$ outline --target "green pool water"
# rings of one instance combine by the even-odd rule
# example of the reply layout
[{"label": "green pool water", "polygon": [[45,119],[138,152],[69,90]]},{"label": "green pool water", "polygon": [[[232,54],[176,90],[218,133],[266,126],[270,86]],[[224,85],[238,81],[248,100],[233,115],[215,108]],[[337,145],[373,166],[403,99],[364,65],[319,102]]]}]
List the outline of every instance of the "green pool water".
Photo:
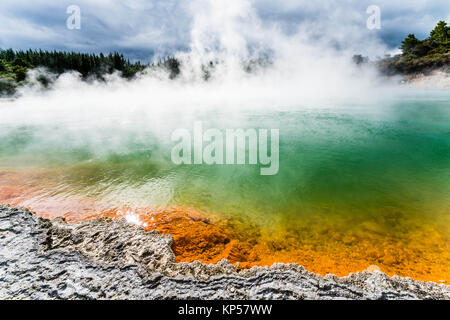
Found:
[{"label": "green pool water", "polygon": [[[260,176],[258,165],[174,165],[170,158],[171,147],[175,144],[170,140],[168,127],[160,136],[145,129],[113,128],[110,122],[104,126],[67,128],[63,123],[50,123],[43,125],[31,125],[0,122],[0,164],[3,168],[16,167],[65,167],[59,186],[64,191],[143,205],[188,205],[229,214],[247,215],[263,223],[284,217],[294,218],[320,211],[333,215],[341,212],[368,215],[381,208],[397,209],[413,214],[429,215],[430,220],[449,213],[450,197],[450,93],[438,92],[409,95],[383,101],[383,105],[321,106],[301,106],[283,111],[244,111],[236,116],[233,123],[221,123],[220,119],[228,117],[226,110],[199,116],[205,128],[211,127],[220,129],[235,128],[275,128],[280,130],[279,171],[276,176]],[[177,119],[169,119],[169,128],[177,128]],[[191,129],[194,123],[185,122],[178,125]]]},{"label": "green pool water", "polygon": [[326,223],[344,232],[369,221],[374,222],[382,236],[396,237],[405,243],[410,240],[408,228],[431,227],[439,235],[443,250],[448,247],[450,224],[450,91],[407,92],[371,103],[301,105],[258,110],[243,110],[232,115],[221,109],[199,114],[194,121],[202,121],[204,127],[224,130],[228,128],[274,128],[280,131],[279,172],[273,176],[260,176],[258,165],[174,165],[169,155],[174,144],[170,139],[170,133],[178,127],[192,129],[193,123],[174,114],[155,125],[145,125],[147,119],[143,117],[134,125],[135,118],[113,118],[106,121],[96,120],[95,125],[72,119],[69,113],[62,113],[56,118],[49,114],[49,122],[45,121],[46,113],[30,110],[45,120],[37,123],[11,122],[14,104],[2,103],[0,110],[7,111],[8,116],[0,120],[0,168],[5,171],[20,168],[58,168],[52,174],[51,183],[42,185],[42,195],[61,198],[77,196],[101,200],[116,206],[144,207],[153,206],[185,206],[197,208],[206,214],[243,221],[267,232],[290,233],[306,229],[309,225]]}]

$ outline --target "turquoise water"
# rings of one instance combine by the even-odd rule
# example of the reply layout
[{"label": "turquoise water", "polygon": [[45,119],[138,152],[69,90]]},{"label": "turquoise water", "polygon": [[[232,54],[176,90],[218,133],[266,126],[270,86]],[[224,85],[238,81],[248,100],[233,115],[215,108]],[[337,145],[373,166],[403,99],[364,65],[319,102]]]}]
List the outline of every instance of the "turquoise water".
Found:
[{"label": "turquoise water", "polygon": [[[191,207],[210,218],[215,223],[203,225],[205,229],[226,225],[220,232],[239,242],[241,253],[230,256],[223,243],[212,243],[206,246],[213,250],[197,249],[196,237],[207,242],[218,237],[203,236],[185,229],[186,237],[194,239],[194,244],[176,249],[186,261],[197,259],[207,262],[218,262],[223,256],[235,263],[245,258],[246,266],[270,264],[274,262],[298,262],[315,272],[343,275],[362,270],[373,264],[380,265],[383,271],[428,280],[449,279],[450,259],[450,92],[430,91],[420,93],[409,92],[380,99],[372,103],[305,105],[246,110],[231,113],[222,109],[209,110],[186,120],[174,113],[157,121],[127,113],[123,116],[104,114],[104,118],[90,118],[89,111],[83,110],[72,117],[73,110],[64,110],[60,113],[30,109],[30,116],[22,111],[25,121],[11,121],[16,115],[12,105],[0,105],[6,116],[0,120],[0,198],[44,210],[52,208],[81,215],[97,210],[93,203],[101,203],[100,207],[117,208]],[[175,165],[171,160],[171,149],[176,144],[169,139],[172,131],[179,128],[193,129],[194,121],[202,121],[204,128],[229,129],[280,129],[279,172],[272,176],[261,176],[259,165]],[[44,121],[26,121],[35,117]]]},{"label": "turquoise water", "polygon": [[[235,128],[276,128],[280,130],[279,173],[274,176],[260,176],[258,165],[187,165],[175,166],[170,159],[170,149],[174,144],[167,137],[156,137],[154,132],[146,132],[144,127],[138,136],[133,132],[95,128],[96,141],[92,139],[92,127],[71,132],[58,123],[43,126],[16,126],[3,122],[0,131],[0,164],[3,168],[20,167],[51,167],[66,168],[58,179],[60,191],[110,199],[132,205],[186,205],[231,215],[248,215],[264,221],[272,221],[284,216],[310,215],[322,211],[332,214],[346,214],[369,215],[381,208],[397,209],[413,214],[436,215],[449,213],[450,199],[450,94],[437,92],[433,95],[419,95],[388,101],[381,105],[356,105],[348,107],[301,107],[284,111],[246,112],[239,114]],[[209,121],[208,116],[201,119],[205,128],[213,126],[219,129],[217,120]],[[109,141],[118,141],[121,147],[116,150],[105,148]],[[227,116],[226,112],[213,114],[218,118]]]}]

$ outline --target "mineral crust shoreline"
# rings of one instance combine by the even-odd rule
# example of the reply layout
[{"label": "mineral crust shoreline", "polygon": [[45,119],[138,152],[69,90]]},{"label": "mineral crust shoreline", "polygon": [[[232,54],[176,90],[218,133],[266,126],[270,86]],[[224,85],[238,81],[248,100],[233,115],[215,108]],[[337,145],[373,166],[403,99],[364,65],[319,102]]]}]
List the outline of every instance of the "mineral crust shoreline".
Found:
[{"label": "mineral crust shoreline", "polygon": [[124,220],[99,219],[70,224],[59,218],[52,220],[43,219],[25,209],[0,206],[0,299],[450,299],[450,286],[395,276],[391,277],[379,271],[355,273],[341,278],[334,275],[321,276],[310,272],[298,264],[275,264],[270,267],[256,267],[246,270],[241,270],[224,260],[214,265],[197,262],[187,263],[176,263],[171,247],[173,241],[171,235],[160,235],[157,231],[147,232],[142,228],[128,223]]}]

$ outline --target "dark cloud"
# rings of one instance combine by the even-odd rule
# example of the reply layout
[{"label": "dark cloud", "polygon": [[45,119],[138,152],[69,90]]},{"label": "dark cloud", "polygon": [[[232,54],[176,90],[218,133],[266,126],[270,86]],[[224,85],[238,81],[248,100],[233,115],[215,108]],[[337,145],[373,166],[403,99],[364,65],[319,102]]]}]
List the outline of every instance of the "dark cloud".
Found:
[{"label": "dark cloud", "polygon": [[[72,0],[68,1],[38,0],[31,2],[27,0],[3,0],[0,10],[0,47],[5,48],[25,49],[34,48],[85,51],[94,52],[120,50],[133,58],[146,59],[156,52],[164,54],[188,48],[190,40],[190,31],[193,13],[189,8],[190,1],[172,0],[126,0],[122,1],[104,0]],[[331,32],[359,32],[363,35],[368,34],[365,25],[367,17],[366,8],[373,4],[381,7],[382,19],[382,30],[372,31],[374,37],[380,39],[391,49],[396,48],[402,39],[409,33],[413,33],[422,38],[427,36],[430,30],[438,20],[450,20],[450,2],[446,0],[412,0],[408,1],[392,0],[373,1],[369,0],[296,0],[254,0],[252,4],[263,24],[276,24],[287,34],[296,32],[299,26],[309,26],[319,37]],[[66,10],[69,5],[79,5],[82,12],[82,30],[67,30],[66,25],[67,14]],[[341,46],[346,46],[345,33],[335,37]]]}]

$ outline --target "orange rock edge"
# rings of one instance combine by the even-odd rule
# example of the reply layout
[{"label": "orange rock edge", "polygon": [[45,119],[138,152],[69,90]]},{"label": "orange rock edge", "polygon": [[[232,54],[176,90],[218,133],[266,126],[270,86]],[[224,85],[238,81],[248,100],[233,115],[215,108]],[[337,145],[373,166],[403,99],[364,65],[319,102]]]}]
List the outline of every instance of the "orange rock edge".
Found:
[{"label": "orange rock edge", "polygon": [[65,200],[49,198],[36,201],[23,186],[8,186],[0,184],[0,203],[7,203],[13,206],[23,206],[46,218],[64,216],[69,223],[102,217],[119,218],[126,217],[141,224],[149,231],[156,229],[161,233],[172,235],[174,240],[172,248],[178,262],[191,262],[196,260],[206,263],[216,263],[225,258],[239,268],[250,268],[254,266],[269,266],[276,262],[300,264],[310,271],[323,275],[330,274],[346,277],[349,273],[378,268],[389,275],[397,275],[417,280],[447,283],[450,279],[450,248],[447,239],[433,229],[425,226],[409,233],[409,237],[400,239],[394,233],[392,236],[380,233],[375,224],[366,223],[353,230],[343,231],[324,221],[316,222],[306,221],[303,226],[266,231],[239,219],[225,219],[221,217],[207,217],[196,209],[183,207],[173,207],[161,209],[149,208],[103,208],[95,201],[85,198]]}]

